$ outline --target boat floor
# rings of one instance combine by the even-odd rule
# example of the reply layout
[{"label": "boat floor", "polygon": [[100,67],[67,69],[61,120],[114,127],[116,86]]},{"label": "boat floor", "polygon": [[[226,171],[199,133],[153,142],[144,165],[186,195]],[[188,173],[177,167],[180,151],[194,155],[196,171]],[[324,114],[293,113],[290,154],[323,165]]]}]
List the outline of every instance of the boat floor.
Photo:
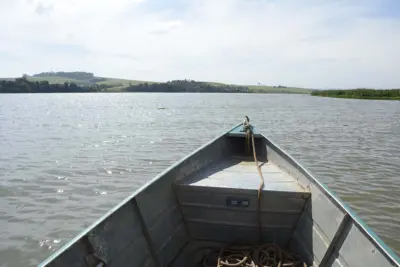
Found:
[{"label": "boat floor", "polygon": [[[254,161],[250,158],[245,158],[231,157],[214,163],[207,167],[180,181],[179,184],[185,185],[205,187],[215,187],[224,188],[243,189],[258,190],[260,183],[260,178]],[[307,190],[299,183],[297,179],[286,172],[272,162],[259,162],[264,179],[264,186],[263,191],[303,192],[307,192]]]}]

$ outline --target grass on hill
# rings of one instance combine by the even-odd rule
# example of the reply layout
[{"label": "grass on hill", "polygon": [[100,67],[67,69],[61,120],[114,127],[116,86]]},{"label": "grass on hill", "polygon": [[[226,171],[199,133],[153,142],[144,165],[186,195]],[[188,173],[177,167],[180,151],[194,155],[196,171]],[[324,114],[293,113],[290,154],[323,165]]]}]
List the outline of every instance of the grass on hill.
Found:
[{"label": "grass on hill", "polygon": [[258,93],[277,93],[296,94],[310,94],[312,91],[312,89],[301,88],[293,87],[280,87],[268,86],[248,85],[247,87],[249,88],[251,92]]},{"label": "grass on hill", "polygon": [[[275,93],[296,94],[309,94],[313,91],[312,89],[293,87],[279,87],[260,85],[242,85],[249,88],[251,93]],[[225,86],[228,84],[213,82],[205,82],[207,83],[214,86]],[[230,84],[232,86],[236,86],[238,85]]]},{"label": "grass on hill", "polygon": [[[99,82],[95,83],[101,85],[101,84],[108,85],[114,85],[119,86],[121,85],[126,87],[127,86],[132,85],[136,85],[144,83],[155,83],[153,82],[146,81],[132,80],[122,79],[112,78],[104,78],[107,79],[106,81]],[[99,78],[103,78],[105,77],[97,77]]]}]

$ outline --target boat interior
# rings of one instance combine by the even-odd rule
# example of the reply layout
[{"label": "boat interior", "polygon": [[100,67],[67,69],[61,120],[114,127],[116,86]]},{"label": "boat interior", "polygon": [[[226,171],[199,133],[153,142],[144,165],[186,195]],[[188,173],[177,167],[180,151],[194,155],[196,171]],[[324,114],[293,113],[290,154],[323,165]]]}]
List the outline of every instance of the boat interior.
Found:
[{"label": "boat interior", "polygon": [[[230,153],[219,159],[173,183],[173,190],[177,200],[176,205],[182,215],[182,221],[190,237],[189,243],[170,266],[197,266],[211,247],[221,247],[228,244],[251,245],[260,243],[265,244],[275,244],[282,248],[299,253],[298,248],[309,247],[311,230],[305,232],[304,225],[298,224],[302,214],[311,195],[307,185],[303,184],[275,162],[267,159],[268,154],[262,138],[255,138],[257,161],[263,175],[264,183],[259,203],[258,192],[261,182],[253,155],[250,140],[234,137],[226,137]],[[307,255],[303,253],[304,261],[307,261]],[[310,256],[307,262],[311,263],[312,260]],[[261,232],[258,226],[261,220]],[[296,230],[297,226],[303,228]],[[309,228],[313,225],[309,223]]]},{"label": "boat interior", "polygon": [[309,266],[361,266],[368,261],[368,266],[389,266],[390,260],[373,245],[358,224],[354,223],[350,216],[327,195],[305,170],[264,136],[258,134],[254,135],[257,160],[263,174],[264,184],[259,198],[258,192],[261,180],[253,155],[251,142],[238,128],[213,140],[170,168],[150,182],[132,197],[128,198],[95,223],[92,228],[83,233],[66,245],[62,254],[56,255],[48,261],[49,266],[101,266],[96,264],[101,260],[107,266],[200,266],[202,260],[211,249],[233,244],[241,245],[274,244],[299,256]]}]

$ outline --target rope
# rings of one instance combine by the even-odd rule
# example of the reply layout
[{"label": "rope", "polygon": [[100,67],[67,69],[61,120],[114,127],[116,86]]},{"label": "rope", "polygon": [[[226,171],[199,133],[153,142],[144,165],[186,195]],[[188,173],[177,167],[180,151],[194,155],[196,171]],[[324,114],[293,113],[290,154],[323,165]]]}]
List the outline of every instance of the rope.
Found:
[{"label": "rope", "polygon": [[260,167],[257,160],[256,151],[255,146],[254,135],[255,134],[251,133],[252,141],[253,153],[254,159],[257,169],[259,175],[261,180],[260,185],[258,191],[258,197],[260,200],[261,196],[261,193],[264,186],[264,178]]},{"label": "rope", "polygon": [[283,250],[278,246],[274,244],[265,244],[260,246],[233,246],[222,248],[219,251],[214,249],[199,263],[198,267],[271,267],[307,267],[307,264],[304,262],[296,255]]},{"label": "rope", "polygon": [[253,152],[254,161],[256,165],[257,170],[261,180],[258,190],[257,198],[258,202],[257,209],[258,218],[259,236],[259,241],[261,244],[262,240],[262,228],[261,207],[261,198],[262,190],[264,186],[264,178],[260,167],[258,163],[256,152],[254,134],[252,128],[252,127],[249,123],[249,119],[246,115],[244,122],[243,123],[244,129],[246,132],[246,138],[247,142],[246,143],[247,147],[251,137],[252,148]]},{"label": "rope", "polygon": [[258,163],[255,146],[255,142],[254,135],[252,128],[252,127],[249,123],[249,119],[246,115],[243,125],[246,132],[246,140],[250,141],[250,137],[251,137],[252,147],[254,160],[257,168],[258,173],[260,177],[261,181],[260,185],[258,189],[258,199],[262,198],[261,197],[261,193],[264,186],[264,178],[260,167]]}]

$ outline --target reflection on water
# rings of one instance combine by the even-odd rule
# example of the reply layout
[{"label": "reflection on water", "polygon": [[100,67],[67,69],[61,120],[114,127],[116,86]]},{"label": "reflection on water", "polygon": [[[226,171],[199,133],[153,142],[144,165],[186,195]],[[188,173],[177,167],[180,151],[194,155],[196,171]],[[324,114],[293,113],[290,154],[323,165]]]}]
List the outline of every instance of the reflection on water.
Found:
[{"label": "reflection on water", "polygon": [[27,266],[37,264],[125,197],[171,164],[232,126],[242,121],[246,114],[254,125],[297,159],[343,199],[396,251],[400,252],[400,134],[400,102],[331,99],[297,95],[191,94],[38,94],[34,95],[0,95],[0,256],[3,266]]}]

